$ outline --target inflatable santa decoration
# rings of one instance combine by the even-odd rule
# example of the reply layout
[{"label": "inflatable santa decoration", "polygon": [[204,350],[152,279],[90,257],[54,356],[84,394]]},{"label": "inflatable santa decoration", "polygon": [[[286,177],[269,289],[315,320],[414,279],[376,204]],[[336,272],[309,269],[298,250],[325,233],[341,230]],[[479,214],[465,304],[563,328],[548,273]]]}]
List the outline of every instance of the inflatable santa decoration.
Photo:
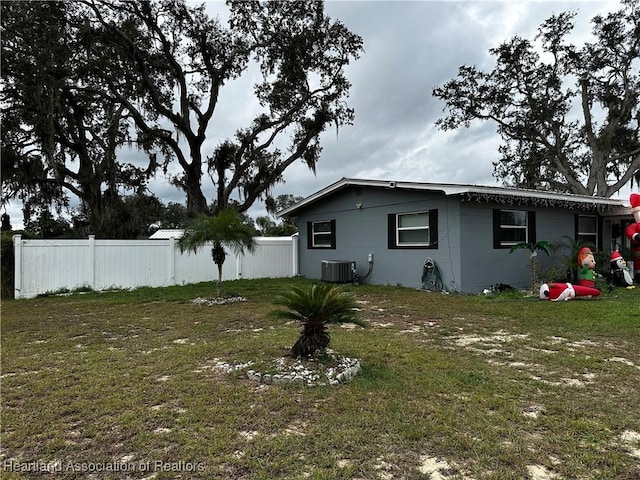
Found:
[{"label": "inflatable santa decoration", "polygon": [[640,194],[632,193],[630,196],[631,209],[636,223],[633,223],[627,227],[625,232],[627,237],[631,241],[632,261],[635,278],[636,282],[640,282]]},{"label": "inflatable santa decoration", "polygon": [[590,298],[599,296],[601,292],[598,289],[584,286],[576,285],[569,283],[554,283],[543,283],[540,288],[540,299],[546,299],[552,301],[567,301],[577,297]]}]

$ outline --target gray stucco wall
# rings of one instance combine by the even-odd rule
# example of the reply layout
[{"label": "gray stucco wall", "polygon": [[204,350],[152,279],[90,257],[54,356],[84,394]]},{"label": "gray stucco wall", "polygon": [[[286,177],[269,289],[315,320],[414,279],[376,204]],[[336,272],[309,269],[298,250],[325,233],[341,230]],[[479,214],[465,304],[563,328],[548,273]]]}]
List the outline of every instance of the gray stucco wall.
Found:
[{"label": "gray stucco wall", "polygon": [[[534,211],[536,220],[536,241],[547,241],[554,244],[561,241],[563,236],[574,237],[575,231],[575,211],[556,208],[537,208],[525,205],[512,205],[506,206],[495,203],[486,203],[464,202],[461,206],[460,222],[462,231],[461,254],[463,266],[463,275],[462,290],[466,292],[478,292],[498,283],[504,283],[519,289],[527,289],[530,284],[530,253],[528,249],[516,250],[512,254],[508,248],[493,249],[493,209],[506,209]],[[562,256],[567,255],[568,251],[562,251],[549,256],[540,251],[536,258],[539,271],[547,270],[553,266],[562,266]]]},{"label": "gray stucco wall", "polygon": [[[520,250],[510,253],[508,248],[493,249],[493,210],[497,208],[519,209],[536,212],[536,239],[555,243],[561,241],[563,236],[575,237],[575,211],[558,208],[540,208],[524,205],[502,205],[494,203],[461,202],[458,196],[446,197],[443,193],[399,190],[383,188],[364,188],[348,187],[298,212],[300,237],[299,272],[309,278],[321,279],[321,260],[347,260],[356,262],[359,275],[363,277],[368,271],[367,257],[370,252],[374,257],[373,270],[363,283],[397,285],[420,288],[423,265],[427,257],[432,258],[440,268],[444,285],[448,290],[457,290],[467,293],[477,293],[498,283],[503,283],[525,290],[530,284],[529,250]],[[438,249],[388,249],[387,215],[391,213],[406,213],[438,209]],[[336,249],[307,249],[307,221],[336,220]],[[549,257],[542,252],[536,257],[540,269],[546,270],[553,266],[562,267],[562,257],[569,252],[565,251]]]},{"label": "gray stucco wall", "polygon": [[[426,258],[431,257],[441,270],[445,287],[452,281],[457,284],[460,280],[459,231],[459,205],[457,199],[445,198],[442,193],[401,191],[395,189],[349,187],[299,212],[300,251],[299,260],[300,273],[309,278],[321,278],[321,260],[345,260],[356,261],[358,274],[363,278],[368,270],[368,254],[372,253],[375,259],[370,275],[363,282],[372,284],[397,285],[420,288],[422,284],[422,270]],[[438,229],[440,241],[437,249],[388,249],[387,215],[391,213],[406,213],[438,209]],[[307,221],[336,220],[336,249],[307,249]]]}]

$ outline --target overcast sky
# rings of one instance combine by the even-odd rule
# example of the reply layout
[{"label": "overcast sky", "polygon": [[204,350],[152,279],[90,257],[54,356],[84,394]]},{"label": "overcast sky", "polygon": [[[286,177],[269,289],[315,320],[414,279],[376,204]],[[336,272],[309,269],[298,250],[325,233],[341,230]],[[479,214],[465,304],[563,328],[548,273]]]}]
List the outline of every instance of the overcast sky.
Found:
[{"label": "overcast sky", "polygon": [[[590,38],[592,16],[620,9],[620,2],[611,0],[552,1],[348,1],[327,0],[325,8],[326,14],[341,22],[364,39],[364,54],[347,68],[347,75],[352,84],[348,104],[355,109],[355,125],[342,127],[337,135],[334,127],[322,135],[323,150],[315,176],[302,164],[293,165],[284,174],[286,182],[274,188],[274,195],[285,193],[307,196],[344,177],[488,185],[498,185],[492,174],[492,161],[497,160],[499,140],[493,124],[475,124],[470,128],[442,133],[435,126],[435,122],[443,113],[443,103],[431,95],[432,89],[455,77],[460,65],[474,65],[489,70],[495,63],[487,50],[516,35],[532,39],[541,23],[550,16],[568,10],[578,11],[572,43],[580,45]],[[217,114],[207,141],[211,147],[232,136],[235,129],[248,124],[254,113],[250,78],[246,78],[223,88]],[[161,175],[151,189],[165,204],[171,201],[185,203],[184,193],[171,187]],[[207,5],[211,12],[225,18],[224,2],[210,1]],[[16,205],[9,210],[14,228],[21,224],[22,215]],[[254,217],[265,214],[261,205],[257,205],[248,213]],[[209,201],[213,196],[213,189],[204,191]],[[620,198],[629,198],[627,189]]]}]

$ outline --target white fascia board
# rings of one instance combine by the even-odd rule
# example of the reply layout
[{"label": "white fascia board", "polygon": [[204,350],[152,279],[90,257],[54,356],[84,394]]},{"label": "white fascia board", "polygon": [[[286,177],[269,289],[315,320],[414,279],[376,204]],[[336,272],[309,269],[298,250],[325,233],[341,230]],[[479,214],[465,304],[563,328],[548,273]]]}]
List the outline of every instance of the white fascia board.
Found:
[{"label": "white fascia board", "polygon": [[299,202],[287,208],[280,211],[275,214],[279,217],[282,217],[303,207],[318,200],[319,199],[339,189],[348,184],[348,179],[343,177],[342,179],[305,198]]},{"label": "white fascia board", "polygon": [[358,186],[408,190],[441,191],[447,196],[465,194],[501,195],[514,197],[543,199],[598,205],[618,206],[622,208],[628,207],[623,200],[569,194],[565,194],[513,188],[471,185],[415,182],[343,178],[338,181],[307,197],[298,203],[277,213],[279,217],[285,216],[334,192],[347,186]]}]

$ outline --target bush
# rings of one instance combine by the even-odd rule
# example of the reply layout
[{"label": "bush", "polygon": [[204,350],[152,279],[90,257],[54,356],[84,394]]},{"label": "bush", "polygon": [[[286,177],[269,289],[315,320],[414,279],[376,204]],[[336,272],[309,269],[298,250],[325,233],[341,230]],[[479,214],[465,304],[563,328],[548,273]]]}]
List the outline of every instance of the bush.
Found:
[{"label": "bush", "polygon": [[15,285],[14,272],[14,261],[15,257],[14,253],[13,238],[14,232],[8,231],[1,233],[1,242],[0,246],[1,250],[0,254],[1,280],[0,297],[5,298],[14,298],[14,289]]},{"label": "bush", "polygon": [[567,267],[563,266],[555,266],[540,272],[539,279],[539,283],[547,283],[551,282],[566,283],[575,283],[572,270]]},{"label": "bush", "polygon": [[13,235],[22,235],[22,239],[33,239],[33,235],[24,231],[9,231],[1,231],[0,256],[1,279],[0,294],[0,298],[14,298],[15,288],[15,257]]}]

